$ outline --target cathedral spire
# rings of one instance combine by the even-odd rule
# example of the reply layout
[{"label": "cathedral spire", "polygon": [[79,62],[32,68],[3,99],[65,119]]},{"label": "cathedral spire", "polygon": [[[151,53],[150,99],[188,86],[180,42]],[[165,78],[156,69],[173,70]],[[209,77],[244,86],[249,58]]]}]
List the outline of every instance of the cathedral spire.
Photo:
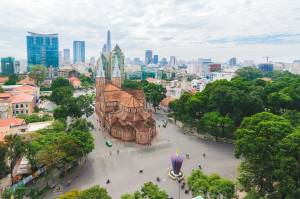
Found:
[{"label": "cathedral spire", "polygon": [[114,62],[113,77],[121,77],[120,70],[118,62],[118,59],[116,55],[115,57]]},{"label": "cathedral spire", "polygon": [[97,77],[105,77],[105,73],[103,69],[103,67],[101,55],[100,56],[100,57],[98,61],[98,68],[96,74]]}]

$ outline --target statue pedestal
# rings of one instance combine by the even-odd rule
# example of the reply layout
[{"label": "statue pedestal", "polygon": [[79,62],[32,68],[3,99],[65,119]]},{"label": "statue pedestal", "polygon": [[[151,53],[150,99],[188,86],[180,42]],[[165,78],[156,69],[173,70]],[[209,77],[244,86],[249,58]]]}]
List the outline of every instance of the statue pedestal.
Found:
[{"label": "statue pedestal", "polygon": [[171,169],[172,170],[169,170],[168,174],[171,179],[176,180],[182,180],[184,177],[184,175],[182,171],[179,172],[178,175],[174,173],[175,172]]}]

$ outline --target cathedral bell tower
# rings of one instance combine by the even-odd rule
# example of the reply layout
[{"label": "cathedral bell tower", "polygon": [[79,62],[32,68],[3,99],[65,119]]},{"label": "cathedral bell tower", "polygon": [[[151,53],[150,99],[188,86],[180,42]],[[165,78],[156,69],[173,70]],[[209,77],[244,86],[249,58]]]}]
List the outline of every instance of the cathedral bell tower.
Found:
[{"label": "cathedral bell tower", "polygon": [[100,57],[98,61],[98,68],[96,74],[96,103],[100,101],[100,96],[105,87],[105,73],[103,69],[102,60],[100,55]]},{"label": "cathedral bell tower", "polygon": [[117,56],[115,56],[114,63],[114,67],[112,77],[112,84],[113,84],[118,87],[121,88],[121,74],[118,62]]}]

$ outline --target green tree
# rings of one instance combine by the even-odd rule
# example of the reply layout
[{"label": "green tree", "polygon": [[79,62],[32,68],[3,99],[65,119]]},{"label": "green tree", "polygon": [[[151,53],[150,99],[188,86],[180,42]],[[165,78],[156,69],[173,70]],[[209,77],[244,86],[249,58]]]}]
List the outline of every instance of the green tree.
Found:
[{"label": "green tree", "polygon": [[238,70],[236,73],[240,76],[248,80],[255,80],[255,79],[263,77],[264,75],[262,71],[256,68],[252,67],[245,67],[243,68]]},{"label": "green tree", "polygon": [[142,87],[146,97],[146,101],[150,103],[151,103],[154,108],[155,112],[156,110],[156,109],[159,105],[160,101],[166,97],[165,92],[166,94],[166,89],[161,86],[163,85],[159,85],[152,83],[146,83],[148,84],[144,84]]},{"label": "green tree", "polygon": [[60,87],[53,90],[50,98],[51,100],[52,101],[59,105],[62,104],[63,104],[69,100],[73,95],[74,90],[73,87],[67,86],[62,86],[64,87]]},{"label": "green tree", "polygon": [[201,131],[202,129],[209,134],[214,135],[216,138],[217,141],[218,137],[232,137],[233,132],[234,128],[234,122],[227,116],[222,116],[220,113],[216,112],[211,112],[204,114],[204,115],[199,122],[200,122],[199,127]]},{"label": "green tree", "polygon": [[80,130],[74,130],[68,133],[70,134],[70,135],[73,139],[79,146],[83,154],[85,155],[91,152],[94,148],[94,139],[90,132],[88,131],[85,132]]},{"label": "green tree", "polygon": [[108,194],[107,190],[103,188],[98,185],[96,185],[92,187],[85,190],[80,191],[76,190],[75,190],[65,193],[58,198],[62,199],[111,199],[111,198]]},{"label": "green tree", "polygon": [[200,170],[192,170],[191,174],[190,175],[187,180],[188,185],[192,192],[193,196],[196,196],[201,195],[205,198],[213,198],[217,199],[221,197],[225,199],[231,199],[235,197],[235,186],[233,182],[227,179],[222,178],[217,174],[206,175]]},{"label": "green tree", "polygon": [[278,181],[279,181],[277,189],[280,194],[278,197],[283,198],[300,198],[300,163],[299,159],[300,155],[300,131],[298,128],[297,130],[285,137],[282,141],[280,145],[279,157],[280,161],[280,167],[275,172],[278,176]]},{"label": "green tree", "polygon": [[0,84],[0,93],[4,93],[4,90],[2,86]]},{"label": "green tree", "polygon": [[81,118],[79,118],[75,120],[71,123],[70,123],[69,127],[69,131],[74,130],[80,130],[86,132],[87,132],[93,128],[94,128],[93,124],[85,119]]},{"label": "green tree", "polygon": [[71,87],[71,88],[73,87],[69,80],[65,78],[61,77],[60,77],[56,78],[56,79],[52,81],[50,89],[53,90],[63,87]]},{"label": "green tree", "polygon": [[267,99],[268,100],[267,102],[272,112],[276,114],[280,114],[284,112],[285,112],[285,110],[289,108],[292,100],[290,96],[281,92],[274,92],[269,95]]},{"label": "green tree", "polygon": [[38,163],[37,154],[40,148],[40,145],[36,142],[33,141],[33,142],[26,143],[24,149],[24,151],[25,155],[31,166],[32,171],[35,171],[37,169],[38,165]]},{"label": "green tree", "polygon": [[295,127],[299,126],[300,124],[300,112],[299,112],[295,110],[289,110],[285,112],[282,116],[288,120],[289,120],[291,124]]},{"label": "green tree", "polygon": [[3,84],[5,85],[16,85],[19,80],[20,79],[18,75],[14,74],[11,75],[10,74],[8,80]]},{"label": "green tree", "polygon": [[239,171],[239,175],[238,179],[240,184],[247,191],[253,189],[257,190],[258,194],[263,197],[268,195],[272,198],[276,191],[275,186],[278,181],[275,175],[275,172],[280,164],[278,157],[278,154],[280,150],[280,144],[283,138],[287,136],[292,131],[292,127],[289,122],[282,117],[274,115],[271,113],[263,112],[244,119],[240,128],[236,131],[235,154],[237,158],[243,158]]},{"label": "green tree", "polygon": [[7,149],[7,156],[9,160],[9,167],[11,175],[11,182],[13,185],[13,172],[14,166],[15,166],[18,159],[22,157],[21,156],[23,152],[23,143],[20,136],[15,134],[16,135],[7,135],[4,137],[4,141]]},{"label": "green tree", "polygon": [[137,191],[133,194],[126,194],[122,195],[121,199],[167,199],[169,198],[167,194],[164,190],[160,190],[160,188],[156,185],[151,182],[147,182],[141,187],[141,191]]},{"label": "green tree", "polygon": [[123,84],[122,83],[122,88],[125,89],[141,89],[141,85],[142,86],[140,82],[131,80],[125,80]]},{"label": "green tree", "polygon": [[107,190],[103,188],[102,189],[99,185],[95,185],[97,186],[94,186],[81,192],[79,198],[80,199],[111,199],[111,198],[108,194]]},{"label": "green tree", "polygon": [[39,86],[44,80],[47,76],[47,68],[45,66],[39,65],[35,65],[37,66],[33,66],[29,74],[29,77],[33,79],[34,81],[35,79],[36,84]]},{"label": "green tree", "polygon": [[2,194],[2,199],[13,199],[11,198],[18,199],[23,199],[26,193],[26,188],[24,186],[20,186],[18,187],[14,190],[13,190],[9,188],[5,189],[5,190]]},{"label": "green tree", "polygon": [[8,168],[6,164],[6,163],[7,147],[2,143],[0,143],[0,178],[2,178],[6,176],[8,169]]}]

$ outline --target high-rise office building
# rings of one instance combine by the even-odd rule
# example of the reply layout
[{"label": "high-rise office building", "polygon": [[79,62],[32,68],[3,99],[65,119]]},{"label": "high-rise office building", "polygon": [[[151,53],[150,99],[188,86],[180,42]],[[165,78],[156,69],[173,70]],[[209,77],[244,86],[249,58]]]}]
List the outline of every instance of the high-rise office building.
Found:
[{"label": "high-rise office building", "polygon": [[29,71],[32,66],[37,65],[43,65],[47,67],[47,68],[51,67],[55,68],[59,66],[59,49],[58,38],[58,34],[40,34],[36,33],[28,32],[29,36],[28,34],[26,38],[27,40],[27,58]]},{"label": "high-rise office building", "polygon": [[154,55],[153,58],[153,62],[154,64],[158,64],[158,55]]},{"label": "high-rise office building", "polygon": [[108,30],[107,33],[107,43],[106,44],[107,48],[107,52],[111,52],[111,39],[110,30]]},{"label": "high-rise office building", "polygon": [[169,64],[172,66],[176,66],[177,64],[177,60],[175,56],[170,56],[170,60]]},{"label": "high-rise office building", "polygon": [[234,57],[230,59],[228,63],[230,67],[231,66],[236,66],[237,62],[236,58]]},{"label": "high-rise office building", "polygon": [[122,81],[124,81],[125,77],[124,66],[125,66],[124,61],[124,55],[122,51],[118,45],[116,45],[114,49],[113,49],[109,55],[108,59],[105,58],[105,56],[101,57],[102,59],[103,66],[105,71],[105,75],[107,79],[111,80],[113,71],[115,64],[115,62],[118,62],[118,64],[121,74]]},{"label": "high-rise office building", "polygon": [[60,67],[63,63],[63,52],[61,51],[59,51],[59,65]]},{"label": "high-rise office building", "polygon": [[73,41],[73,63],[76,64],[85,63],[85,41]]},{"label": "high-rise office building", "polygon": [[15,58],[11,57],[3,57],[5,58],[1,58],[1,70],[2,74],[7,75],[11,75],[15,73]]},{"label": "high-rise office building", "polygon": [[65,65],[70,64],[70,49],[64,49],[63,52],[63,61],[64,59],[63,64],[67,64]]},{"label": "high-rise office building", "polygon": [[146,50],[145,53],[145,65],[147,65],[151,63],[152,63],[152,50]]},{"label": "high-rise office building", "polygon": [[164,58],[164,56],[161,60],[160,65],[162,66],[166,66],[168,63],[167,58]]}]

